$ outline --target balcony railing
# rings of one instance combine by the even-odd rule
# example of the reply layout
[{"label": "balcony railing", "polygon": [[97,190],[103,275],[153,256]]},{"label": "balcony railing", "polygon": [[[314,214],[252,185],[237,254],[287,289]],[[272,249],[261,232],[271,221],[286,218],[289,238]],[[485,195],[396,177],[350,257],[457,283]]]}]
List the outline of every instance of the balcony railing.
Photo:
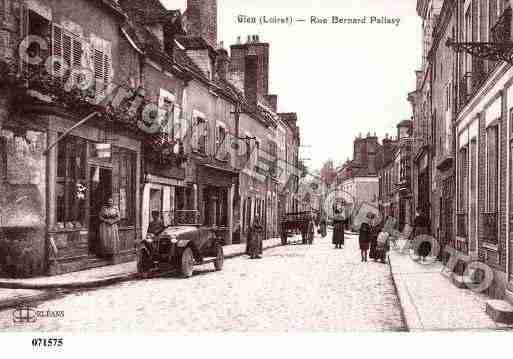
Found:
[{"label": "balcony railing", "polygon": [[485,213],[481,213],[483,224],[483,231],[481,235],[481,239],[488,243],[497,244],[498,242],[498,212],[487,212]]},{"label": "balcony railing", "polygon": [[466,213],[457,213],[456,217],[457,231],[457,236],[463,238],[467,238],[468,236],[468,214]]}]

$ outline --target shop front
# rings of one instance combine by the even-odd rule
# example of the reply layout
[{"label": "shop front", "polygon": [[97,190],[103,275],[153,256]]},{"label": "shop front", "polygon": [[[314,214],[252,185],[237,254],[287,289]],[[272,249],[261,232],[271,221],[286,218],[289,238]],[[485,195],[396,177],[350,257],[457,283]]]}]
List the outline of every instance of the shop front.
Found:
[{"label": "shop front", "polygon": [[233,240],[233,208],[235,188],[240,173],[226,165],[217,164],[205,162],[200,162],[197,167],[197,183],[198,207],[200,211],[201,223],[209,226],[216,227],[219,235],[223,238],[225,244],[231,244]]},{"label": "shop front", "polygon": [[[78,118],[58,108],[41,105],[25,108],[23,114],[13,116],[4,124],[0,135],[1,159],[0,181],[2,193],[10,193],[7,197],[2,196],[2,216],[0,238],[0,257],[1,275],[26,277],[44,274],[57,274],[126,261],[133,258],[136,239],[140,235],[139,210],[139,194],[141,141],[128,130],[107,131],[103,122],[93,120],[77,128],[57,142],[58,138],[75,124]],[[106,253],[100,239],[100,212],[110,198],[119,213],[119,237],[116,241],[115,252]]]}]

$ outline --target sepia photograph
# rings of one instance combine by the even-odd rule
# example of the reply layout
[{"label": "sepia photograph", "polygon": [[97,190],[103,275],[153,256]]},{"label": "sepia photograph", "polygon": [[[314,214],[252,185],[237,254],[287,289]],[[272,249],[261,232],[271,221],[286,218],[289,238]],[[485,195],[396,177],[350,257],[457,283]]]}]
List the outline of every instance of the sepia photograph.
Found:
[{"label": "sepia photograph", "polygon": [[[175,346],[181,337],[184,350],[171,355],[268,356],[259,350],[282,346],[279,356],[333,355],[342,344],[364,357],[393,353],[392,340],[412,346],[398,356],[423,355],[441,344],[422,344],[427,334],[443,341],[447,331],[472,343],[471,335],[507,340],[490,346],[501,352],[512,344],[513,310],[513,0],[0,0],[0,347],[34,354],[66,351],[74,356],[91,349],[92,335],[112,350],[121,342],[124,349]],[[323,351],[300,352],[308,342]],[[486,338],[475,342],[486,348]]]}]

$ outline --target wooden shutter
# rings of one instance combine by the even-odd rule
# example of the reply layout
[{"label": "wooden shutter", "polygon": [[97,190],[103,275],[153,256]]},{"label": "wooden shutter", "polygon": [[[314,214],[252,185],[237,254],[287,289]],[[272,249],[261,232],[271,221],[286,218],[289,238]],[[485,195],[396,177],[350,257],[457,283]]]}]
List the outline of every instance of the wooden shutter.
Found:
[{"label": "wooden shutter", "polygon": [[97,98],[103,98],[105,94],[105,80],[104,82],[105,76],[104,55],[102,51],[101,51],[96,48],[92,48],[93,63],[94,77],[96,93]]},{"label": "wooden shutter", "polygon": [[180,117],[181,111],[179,107],[175,105],[173,108],[172,124],[173,128],[173,137],[175,140],[180,139],[182,138],[181,133],[182,135],[182,125]]},{"label": "wooden shutter", "polygon": [[[20,41],[23,41],[29,34],[29,10],[25,2],[21,1],[20,4],[20,18],[19,27]],[[24,56],[19,59],[19,69],[20,73],[26,72],[28,68],[28,64],[26,56]]]},{"label": "wooden shutter", "polygon": [[96,95],[97,100],[103,99],[109,86],[112,81],[113,75],[112,64],[111,47],[109,42],[92,35],[91,38],[91,59],[94,76]]}]

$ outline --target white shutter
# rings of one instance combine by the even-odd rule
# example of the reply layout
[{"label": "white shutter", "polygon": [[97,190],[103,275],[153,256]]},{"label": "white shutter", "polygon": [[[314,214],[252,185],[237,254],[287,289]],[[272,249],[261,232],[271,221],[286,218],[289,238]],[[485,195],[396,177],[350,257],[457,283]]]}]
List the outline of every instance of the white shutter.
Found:
[{"label": "white shutter", "polygon": [[102,99],[105,97],[107,88],[109,88],[113,78],[113,68],[111,52],[111,46],[109,42],[93,35],[91,35],[91,53],[92,59],[91,59],[94,77],[97,99]]},{"label": "white shutter", "polygon": [[[52,52],[54,56],[60,59],[64,59],[63,56],[63,48],[62,29],[54,24],[52,27]],[[61,63],[56,61],[53,65],[52,70],[54,76],[62,70]]]},{"label": "white shutter", "polygon": [[173,123],[174,139],[181,139],[182,137],[182,132],[180,115],[181,113],[181,109],[177,106],[175,104],[174,109],[173,117],[172,119]]},{"label": "white shutter", "polygon": [[191,142],[192,140],[191,146],[195,151],[199,150],[198,141],[199,143],[199,132],[201,131],[200,120],[199,118],[195,117],[193,117],[191,123],[192,123],[191,132],[192,132],[191,137]]}]

